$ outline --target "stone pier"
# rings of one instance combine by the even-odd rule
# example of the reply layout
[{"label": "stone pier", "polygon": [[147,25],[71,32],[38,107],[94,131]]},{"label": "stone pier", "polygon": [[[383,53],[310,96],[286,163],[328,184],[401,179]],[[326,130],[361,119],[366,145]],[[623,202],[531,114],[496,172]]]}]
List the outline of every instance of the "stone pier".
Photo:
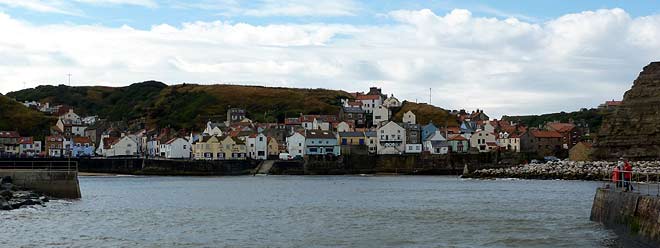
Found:
[{"label": "stone pier", "polygon": [[81,198],[81,194],[79,184],[77,171],[58,171],[23,169],[0,169],[0,177],[9,176],[12,178],[14,185],[50,196],[59,198],[76,199]]}]

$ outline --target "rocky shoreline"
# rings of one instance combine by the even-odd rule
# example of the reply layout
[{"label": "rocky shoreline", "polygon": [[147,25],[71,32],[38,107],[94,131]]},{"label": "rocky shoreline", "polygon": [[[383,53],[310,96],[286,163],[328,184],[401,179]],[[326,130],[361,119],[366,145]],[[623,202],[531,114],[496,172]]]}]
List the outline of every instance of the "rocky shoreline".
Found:
[{"label": "rocky shoreline", "polygon": [[7,176],[0,178],[0,211],[5,210],[11,210],[16,209],[23,208],[36,205],[43,206],[50,201],[48,197],[42,194],[35,192],[23,189],[13,184],[11,177]]},{"label": "rocky shoreline", "polygon": [[[463,175],[464,178],[509,178],[532,179],[553,179],[576,180],[588,180],[597,181],[610,178],[612,171],[617,164],[616,160],[612,162],[606,161],[555,161],[557,162],[538,163],[519,165],[507,168],[487,169],[478,170]],[[647,180],[647,174],[650,181],[657,181],[660,176],[660,161],[637,161],[631,163],[633,170],[633,176],[642,178],[639,180]]]}]

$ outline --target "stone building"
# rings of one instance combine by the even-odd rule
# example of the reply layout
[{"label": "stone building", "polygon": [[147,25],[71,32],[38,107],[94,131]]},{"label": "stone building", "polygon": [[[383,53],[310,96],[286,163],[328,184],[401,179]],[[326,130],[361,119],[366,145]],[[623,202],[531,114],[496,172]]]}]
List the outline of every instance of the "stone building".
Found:
[{"label": "stone building", "polygon": [[558,154],[562,149],[562,140],[563,136],[559,133],[555,131],[540,130],[532,129],[523,134],[520,139],[521,145],[521,151],[524,152],[536,153],[540,156],[554,156]]}]

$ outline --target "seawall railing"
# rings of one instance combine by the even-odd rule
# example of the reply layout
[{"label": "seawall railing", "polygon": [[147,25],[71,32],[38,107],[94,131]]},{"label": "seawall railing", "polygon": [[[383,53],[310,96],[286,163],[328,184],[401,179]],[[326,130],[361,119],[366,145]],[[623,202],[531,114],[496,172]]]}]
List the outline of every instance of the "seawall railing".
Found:
[{"label": "seawall railing", "polygon": [[17,161],[0,161],[0,170],[29,170],[52,171],[66,171],[70,172],[74,171],[78,172],[78,161],[23,161],[19,160]]},{"label": "seawall railing", "polygon": [[649,173],[621,170],[617,172],[620,174],[616,177],[614,175],[614,170],[610,170],[607,177],[602,179],[603,183],[602,188],[617,192],[628,192],[637,193],[642,195],[655,196],[660,197],[660,173]]}]

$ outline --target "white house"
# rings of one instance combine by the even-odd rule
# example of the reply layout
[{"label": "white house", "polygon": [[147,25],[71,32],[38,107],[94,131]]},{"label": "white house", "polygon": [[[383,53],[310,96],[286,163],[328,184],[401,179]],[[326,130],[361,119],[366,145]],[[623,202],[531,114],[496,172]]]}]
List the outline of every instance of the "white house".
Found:
[{"label": "white house", "polygon": [[520,152],[520,136],[515,134],[510,134],[507,132],[500,132],[497,141],[498,146],[502,148],[507,151],[516,152]]},{"label": "white house", "polygon": [[247,143],[248,157],[259,160],[266,160],[268,155],[267,149],[268,145],[267,138],[263,133],[258,133],[260,134],[256,134],[250,135],[247,139]]},{"label": "white house", "polygon": [[415,114],[411,111],[410,110],[405,113],[404,113],[402,121],[405,123],[412,124],[416,124],[416,118]]},{"label": "white house", "polygon": [[318,130],[329,131],[330,129],[330,124],[331,123],[314,118],[312,125],[312,129],[314,130]]},{"label": "white house", "polygon": [[23,137],[19,139],[19,152],[21,156],[33,157],[38,155],[41,153],[42,149],[42,142],[40,141],[35,141],[33,137]]},{"label": "white house", "polygon": [[423,145],[421,144],[406,144],[405,147],[405,153],[410,153],[414,154],[421,153],[423,149]]},{"label": "white house", "polygon": [[366,95],[359,95],[356,97],[356,101],[362,103],[362,109],[367,113],[373,113],[374,110],[379,106],[381,106],[383,100],[381,95],[379,94],[370,94]]},{"label": "white house", "polygon": [[440,130],[436,131],[424,141],[424,151],[426,151],[432,154],[447,154],[449,149],[449,146],[446,139],[442,134]]},{"label": "white house", "polygon": [[388,108],[392,108],[401,107],[402,105],[402,103],[392,94],[391,96],[384,100],[382,105]]},{"label": "white house", "polygon": [[59,116],[59,119],[64,121],[64,123],[69,124],[78,124],[78,125],[82,124],[82,120],[81,117],[74,112],[73,109],[69,109],[69,111],[68,112],[64,114]]},{"label": "white house", "polygon": [[[125,156],[135,156],[139,155],[139,143],[135,136],[129,135],[123,137],[119,139],[108,139],[109,144],[103,143],[104,147],[102,151],[102,155],[106,157]],[[102,142],[106,142],[105,138]]]},{"label": "white house", "polygon": [[296,156],[302,157],[306,154],[304,153],[305,149],[305,136],[297,132],[296,131],[293,135],[286,138],[287,148],[288,153],[293,157],[298,157]]},{"label": "white house", "polygon": [[472,148],[476,148],[480,152],[488,152],[492,150],[497,148],[498,146],[496,142],[496,136],[494,133],[488,132],[484,130],[479,130],[472,135],[471,134],[470,141],[470,147]]},{"label": "white house", "polygon": [[189,141],[183,138],[174,138],[160,145],[160,156],[165,158],[172,159],[187,159],[191,157],[192,147]]},{"label": "white house", "polygon": [[352,130],[350,126],[347,122],[341,121],[343,122],[338,123],[336,129],[337,132],[351,132]]},{"label": "white house", "polygon": [[385,121],[389,121],[391,113],[390,109],[384,106],[381,105],[373,109],[373,116],[372,114],[373,121],[373,125],[378,126],[380,126],[380,123]]},{"label": "white house", "polygon": [[222,136],[223,134],[223,133],[218,124],[214,123],[213,124],[210,120],[208,123],[207,121],[207,125],[204,131],[203,130],[203,135],[210,136]]},{"label": "white house", "polygon": [[395,122],[391,121],[386,124],[378,128],[377,133],[377,154],[401,154],[405,152],[406,138],[405,128]]}]

